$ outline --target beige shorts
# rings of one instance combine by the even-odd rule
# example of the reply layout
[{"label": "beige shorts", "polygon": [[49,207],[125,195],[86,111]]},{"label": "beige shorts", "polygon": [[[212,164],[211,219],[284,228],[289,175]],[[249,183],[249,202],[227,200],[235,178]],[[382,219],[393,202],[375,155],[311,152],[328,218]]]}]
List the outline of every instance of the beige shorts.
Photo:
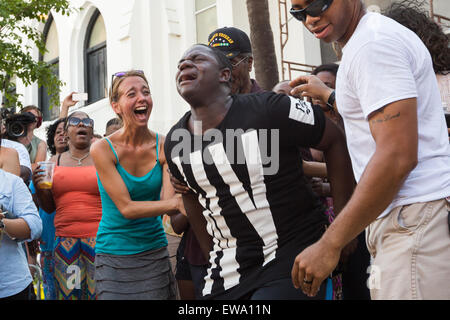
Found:
[{"label": "beige shorts", "polygon": [[366,238],[368,249],[372,257],[372,263],[369,271],[370,275],[367,283],[371,293],[371,298],[376,300],[409,299],[450,299],[450,235],[448,219],[450,205],[446,198],[434,201],[407,205],[394,208],[388,215],[375,221],[366,228]]}]

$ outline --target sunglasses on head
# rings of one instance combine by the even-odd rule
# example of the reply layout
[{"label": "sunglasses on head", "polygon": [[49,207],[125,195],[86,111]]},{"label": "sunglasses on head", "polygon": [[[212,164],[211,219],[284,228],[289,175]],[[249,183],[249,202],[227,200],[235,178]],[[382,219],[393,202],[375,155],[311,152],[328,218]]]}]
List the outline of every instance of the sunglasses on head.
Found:
[{"label": "sunglasses on head", "polygon": [[77,126],[81,123],[84,125],[82,126],[93,128],[94,124],[94,120],[89,118],[85,118],[81,119],[77,117],[71,117],[68,119],[67,126]]},{"label": "sunglasses on head", "polygon": [[144,74],[144,71],[142,70],[133,70],[129,71],[125,71],[117,72],[112,75],[111,84],[113,83],[115,77],[119,78],[124,76],[128,74],[130,72],[135,72],[139,73]]},{"label": "sunglasses on head", "polygon": [[296,9],[292,8],[290,9],[290,13],[293,17],[302,22],[306,21],[307,15],[308,15],[312,17],[318,17],[330,7],[333,1],[334,0],[314,0],[313,2],[306,7],[302,9]]}]

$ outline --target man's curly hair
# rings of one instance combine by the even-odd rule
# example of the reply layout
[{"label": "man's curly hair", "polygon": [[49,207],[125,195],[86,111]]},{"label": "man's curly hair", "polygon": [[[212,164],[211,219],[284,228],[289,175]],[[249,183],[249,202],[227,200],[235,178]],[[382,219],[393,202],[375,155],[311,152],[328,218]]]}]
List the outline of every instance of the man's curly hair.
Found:
[{"label": "man's curly hair", "polygon": [[423,42],[431,54],[433,65],[435,73],[447,74],[450,70],[450,55],[449,40],[447,36],[439,25],[431,19],[426,11],[424,11],[424,1],[418,0],[404,0],[393,4],[383,13],[387,16],[413,31]]}]

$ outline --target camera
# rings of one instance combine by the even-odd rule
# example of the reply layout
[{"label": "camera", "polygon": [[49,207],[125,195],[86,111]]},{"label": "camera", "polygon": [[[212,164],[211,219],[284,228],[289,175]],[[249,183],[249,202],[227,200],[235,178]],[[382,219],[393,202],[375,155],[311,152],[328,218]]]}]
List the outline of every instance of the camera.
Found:
[{"label": "camera", "polygon": [[12,140],[16,140],[21,137],[26,136],[28,132],[28,125],[37,121],[35,115],[29,112],[25,112],[20,114],[13,113],[12,111],[7,109],[2,109],[1,116],[4,122],[6,130],[5,134],[6,138]]}]

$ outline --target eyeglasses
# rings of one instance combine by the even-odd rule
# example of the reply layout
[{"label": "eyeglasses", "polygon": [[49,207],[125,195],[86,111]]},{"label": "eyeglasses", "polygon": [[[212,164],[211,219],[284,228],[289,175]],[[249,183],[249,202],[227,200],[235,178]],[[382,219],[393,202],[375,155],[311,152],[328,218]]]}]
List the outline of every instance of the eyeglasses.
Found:
[{"label": "eyeglasses", "polygon": [[241,59],[241,60],[234,64],[232,63],[231,65],[234,69],[236,67],[242,62],[248,58],[248,56],[245,57]]},{"label": "eyeglasses", "polygon": [[85,118],[81,119],[77,117],[71,117],[68,119],[67,126],[77,126],[81,123],[84,125],[82,126],[93,128],[94,124],[94,120],[89,118]]},{"label": "eyeglasses", "polygon": [[302,9],[296,9],[292,8],[290,9],[290,13],[293,17],[302,22],[306,21],[307,15],[311,16],[312,17],[318,17],[330,7],[333,1],[334,0],[315,0],[310,4],[306,7]]},{"label": "eyeglasses", "polygon": [[125,71],[117,72],[112,75],[111,81],[111,85],[112,85],[114,78],[114,77],[118,77],[119,78],[126,75],[127,74],[131,72],[136,72],[142,74],[144,74],[144,71],[142,70],[132,70],[130,71]]}]

